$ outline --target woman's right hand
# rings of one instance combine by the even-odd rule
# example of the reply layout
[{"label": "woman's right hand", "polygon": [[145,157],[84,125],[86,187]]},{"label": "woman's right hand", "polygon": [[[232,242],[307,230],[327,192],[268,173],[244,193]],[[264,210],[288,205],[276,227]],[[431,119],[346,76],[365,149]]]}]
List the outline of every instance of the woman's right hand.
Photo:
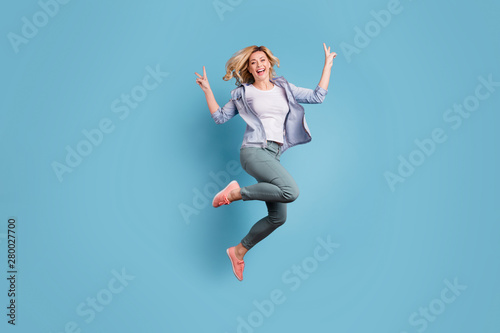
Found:
[{"label": "woman's right hand", "polygon": [[198,77],[196,80],[196,82],[201,88],[204,92],[210,91],[210,87],[206,73],[205,66],[203,66],[203,76],[202,76],[196,72],[195,73]]}]

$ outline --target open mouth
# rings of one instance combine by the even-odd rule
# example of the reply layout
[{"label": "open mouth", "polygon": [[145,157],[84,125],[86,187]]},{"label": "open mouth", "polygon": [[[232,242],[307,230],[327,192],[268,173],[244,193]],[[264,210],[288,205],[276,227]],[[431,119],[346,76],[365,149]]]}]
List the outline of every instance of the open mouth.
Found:
[{"label": "open mouth", "polygon": [[265,73],[265,69],[260,69],[256,71],[258,72],[257,73],[259,76],[264,74]]}]

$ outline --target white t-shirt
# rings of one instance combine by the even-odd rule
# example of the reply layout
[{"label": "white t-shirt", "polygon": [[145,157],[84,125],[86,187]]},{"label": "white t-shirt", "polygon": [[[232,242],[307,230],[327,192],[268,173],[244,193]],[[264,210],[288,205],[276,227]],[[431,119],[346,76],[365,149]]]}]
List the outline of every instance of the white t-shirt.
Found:
[{"label": "white t-shirt", "polygon": [[273,88],[269,90],[260,90],[251,84],[245,87],[249,88],[245,92],[246,99],[250,107],[256,112],[264,127],[266,134],[266,139],[269,140],[283,143],[284,124],[285,118],[289,110],[288,102],[285,90],[275,84]]}]

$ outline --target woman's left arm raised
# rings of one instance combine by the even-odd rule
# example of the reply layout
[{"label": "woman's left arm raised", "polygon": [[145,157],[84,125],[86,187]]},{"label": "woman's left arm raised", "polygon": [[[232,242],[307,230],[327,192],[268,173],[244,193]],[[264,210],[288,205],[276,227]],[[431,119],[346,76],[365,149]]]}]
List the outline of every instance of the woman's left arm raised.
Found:
[{"label": "woman's left arm raised", "polygon": [[338,55],[334,52],[330,52],[330,47],[327,48],[325,43],[323,43],[325,54],[325,62],[320,81],[318,85],[322,88],[326,90],[328,89],[329,82],[330,78],[331,70],[333,63],[333,59]]}]

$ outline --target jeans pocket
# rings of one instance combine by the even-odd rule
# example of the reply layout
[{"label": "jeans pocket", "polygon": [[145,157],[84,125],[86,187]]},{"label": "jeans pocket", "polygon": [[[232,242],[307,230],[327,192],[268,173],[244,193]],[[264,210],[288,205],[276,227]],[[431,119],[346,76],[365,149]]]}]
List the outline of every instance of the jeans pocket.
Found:
[{"label": "jeans pocket", "polygon": [[269,154],[271,157],[276,158],[277,154],[276,151],[270,148],[266,147],[265,149],[264,147],[265,152]]}]

